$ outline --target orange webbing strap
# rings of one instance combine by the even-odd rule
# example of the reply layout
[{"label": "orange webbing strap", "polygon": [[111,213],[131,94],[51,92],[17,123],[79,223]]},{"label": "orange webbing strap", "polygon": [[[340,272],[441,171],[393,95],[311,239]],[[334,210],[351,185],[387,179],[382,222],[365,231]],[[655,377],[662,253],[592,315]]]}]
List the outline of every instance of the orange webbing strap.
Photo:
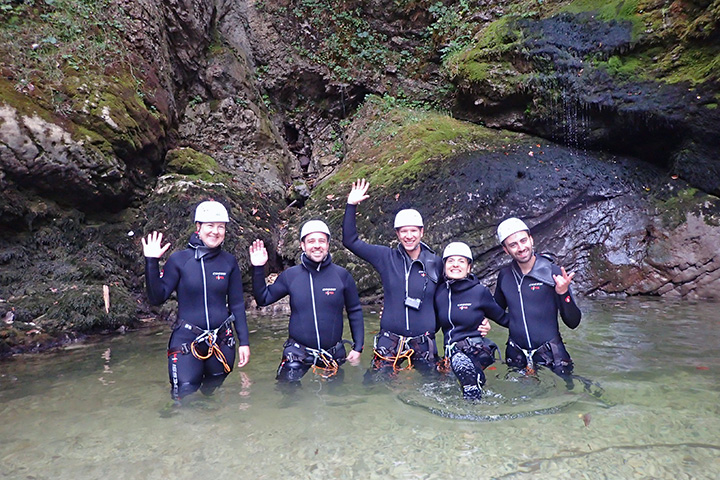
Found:
[{"label": "orange webbing strap", "polygon": [[[324,379],[327,379],[337,374],[339,369],[339,365],[335,359],[327,352],[323,350],[319,351],[307,348],[305,349],[315,356],[315,361],[312,366],[313,373],[320,376]],[[320,366],[315,363],[319,360],[323,362],[325,366]]]},{"label": "orange webbing strap", "polygon": [[[408,347],[409,338],[397,335],[399,339],[398,343],[397,354],[393,356],[384,356],[378,352],[378,350],[374,348],[374,353],[376,357],[388,363],[392,362],[393,370],[395,372],[407,369],[412,369],[412,361],[411,359],[415,352],[414,349]],[[398,363],[402,363],[402,359],[407,359],[408,363],[407,367],[398,367]]]},{"label": "orange webbing strap", "polygon": [[232,369],[227,362],[226,358],[220,349],[217,344],[217,334],[211,331],[203,341],[208,345],[208,350],[207,355],[203,356],[197,350],[196,346],[200,340],[197,339],[192,342],[190,346],[191,353],[197,358],[201,360],[205,360],[210,358],[213,354],[222,364],[225,373],[229,373]]},{"label": "orange webbing strap", "polygon": [[437,367],[438,372],[445,374],[449,373],[451,370],[450,357],[446,356],[445,356],[438,362]]}]

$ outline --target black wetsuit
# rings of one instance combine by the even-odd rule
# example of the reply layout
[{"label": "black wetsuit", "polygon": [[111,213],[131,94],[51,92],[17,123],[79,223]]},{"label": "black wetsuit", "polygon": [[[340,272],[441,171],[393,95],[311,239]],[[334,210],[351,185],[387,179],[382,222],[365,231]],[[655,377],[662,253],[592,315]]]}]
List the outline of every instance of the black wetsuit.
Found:
[{"label": "black wetsuit", "polygon": [[[423,369],[434,368],[438,356],[434,338],[436,329],[436,323],[433,299],[435,291],[442,269],[442,261],[430,248],[423,244],[418,259],[412,260],[400,244],[396,249],[385,246],[369,244],[359,239],[355,217],[358,206],[347,204],[343,221],[343,245],[356,255],[372,264],[380,275],[384,293],[384,302],[380,325],[380,331],[376,337],[374,367],[378,369],[393,365],[392,361],[383,361],[377,353],[387,358],[398,355],[398,347],[406,344],[415,352],[410,358],[413,363]],[[406,305],[406,298],[420,300],[420,305],[410,306]]]},{"label": "black wetsuit", "polygon": [[346,352],[342,339],[343,329],[343,308],[347,313],[348,319],[354,344],[353,349],[358,352],[362,352],[364,343],[364,331],[363,314],[355,281],[347,270],[333,263],[329,254],[321,263],[312,262],[303,252],[301,256],[301,264],[289,268],[281,273],[273,284],[266,285],[264,275],[264,267],[253,267],[253,295],[259,306],[267,306],[289,294],[291,311],[288,329],[290,336],[284,346],[283,359],[278,371],[277,379],[283,381],[298,381],[312,365],[327,366],[316,356],[323,351],[329,353],[338,364],[345,362]]},{"label": "black wetsuit", "polygon": [[[204,246],[196,232],[191,237],[187,249],[172,254],[168,259],[161,274],[158,258],[146,258],[146,288],[150,304],[159,305],[168,299],[173,292],[177,292],[178,314],[168,346],[168,365],[173,398],[179,399],[202,388],[204,393],[211,393],[224,379],[228,372],[227,367],[214,354],[205,360],[197,359],[190,350],[191,345],[201,332],[221,328],[218,332],[218,345],[226,360],[225,364],[232,370],[235,358],[234,340],[230,323],[234,324],[239,345],[248,345],[249,337],[244,304],[241,272],[234,256],[218,247],[211,249]],[[203,342],[195,346],[200,355],[204,356],[208,353],[207,345]],[[230,315],[234,317],[232,321],[226,322]]]},{"label": "black wetsuit", "polygon": [[437,312],[438,326],[443,332],[446,357],[461,386],[465,398],[480,398],[481,388],[485,381],[484,369],[494,362],[497,346],[491,341],[482,337],[478,328],[486,316],[501,325],[507,327],[506,313],[495,301],[489,289],[480,283],[474,275],[470,274],[466,278],[458,280],[447,280],[438,286],[435,296],[435,307]]},{"label": "black wetsuit", "polygon": [[576,304],[571,290],[560,296],[555,291],[555,283],[552,275],[561,275],[561,269],[546,258],[537,254],[535,264],[530,272],[524,276],[515,261],[500,270],[494,297],[499,306],[508,310],[508,321],[509,335],[506,353],[506,361],[508,365],[519,368],[527,366],[527,355],[532,354],[533,363],[547,366],[560,375],[572,374],[573,364],[560,335],[557,317],[559,312],[564,323],[571,329],[577,328],[581,320],[581,312]]}]

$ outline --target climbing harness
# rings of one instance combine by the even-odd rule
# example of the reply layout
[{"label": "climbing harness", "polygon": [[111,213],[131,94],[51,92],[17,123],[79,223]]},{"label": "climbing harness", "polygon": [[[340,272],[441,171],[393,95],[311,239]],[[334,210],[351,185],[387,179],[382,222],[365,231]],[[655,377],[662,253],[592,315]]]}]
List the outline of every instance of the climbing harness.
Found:
[{"label": "climbing harness", "polygon": [[293,352],[287,352],[281,364],[280,368],[288,362],[291,363],[295,361],[311,366],[313,373],[324,379],[328,379],[334,376],[338,373],[340,365],[345,359],[336,360],[335,353],[346,344],[353,345],[349,340],[342,340],[330,349],[317,349],[306,346],[290,338],[284,343],[284,348],[292,346],[297,350],[304,353],[305,355],[298,354]]},{"label": "climbing harness", "polygon": [[[204,330],[194,325],[183,322],[180,328],[185,328],[197,334],[196,338],[190,343],[184,343],[174,350],[168,350],[168,357],[179,353],[184,354],[190,353],[196,358],[200,360],[206,360],[214,356],[223,365],[224,373],[230,373],[233,369],[228,363],[226,358],[219,346],[218,340],[225,339],[226,344],[232,348],[234,345],[234,339],[230,325],[234,319],[234,315],[230,315],[218,328],[210,330]],[[207,346],[207,354],[201,353],[197,347],[203,344]]]},{"label": "climbing harness", "polygon": [[[381,331],[375,336],[373,349],[374,353],[373,365],[375,369],[379,369],[388,364],[392,364],[393,372],[397,372],[404,370],[413,369],[413,364],[412,359],[416,353],[422,353],[418,347],[424,343],[428,343],[428,348],[427,353],[431,352],[434,341],[428,333],[412,337],[401,336],[387,331]],[[392,347],[388,347],[378,346],[378,339],[384,337],[390,339],[393,343]],[[404,367],[399,366],[407,359],[408,364]]]},{"label": "climbing harness", "polygon": [[339,364],[330,353],[323,349],[314,349],[307,347],[306,351],[313,357],[312,372],[324,379],[328,379],[336,375],[339,369]]},{"label": "climbing harness", "polygon": [[492,363],[496,360],[496,353],[498,360],[502,361],[502,357],[496,344],[492,341],[483,337],[479,339],[475,337],[469,337],[447,345],[446,350],[446,357],[451,357],[457,352],[461,352],[475,356],[481,354],[485,356],[489,362],[488,365]]},{"label": "climbing harness", "polygon": [[536,374],[536,363],[533,359],[533,356],[537,353],[542,355],[548,351],[553,355],[550,366],[552,366],[552,362],[554,362],[554,351],[552,347],[552,341],[546,342],[534,349],[529,350],[521,347],[511,339],[508,339],[508,344],[513,347],[521,351],[524,355],[526,359],[526,364],[524,371],[527,375],[531,376]]},{"label": "climbing harness", "polygon": [[[399,337],[397,350],[395,355],[385,355],[374,346],[374,350],[376,367],[381,367],[380,363],[378,359],[388,363],[392,363],[393,371],[396,372],[407,369],[412,369],[412,357],[416,351],[408,346],[409,337],[397,336]],[[408,363],[406,367],[399,367],[398,364],[401,364],[404,359],[407,359]]]}]

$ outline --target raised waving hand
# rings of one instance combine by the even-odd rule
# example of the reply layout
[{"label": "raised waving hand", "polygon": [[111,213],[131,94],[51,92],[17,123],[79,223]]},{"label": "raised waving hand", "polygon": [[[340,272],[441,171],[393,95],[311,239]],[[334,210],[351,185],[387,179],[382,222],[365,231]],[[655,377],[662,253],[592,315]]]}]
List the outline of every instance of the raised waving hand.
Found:
[{"label": "raised waving hand", "polygon": [[263,266],[267,263],[268,259],[268,253],[266,249],[263,240],[257,239],[249,246],[250,261],[253,266]]},{"label": "raised waving hand", "polygon": [[370,197],[366,193],[368,189],[370,184],[363,178],[356,181],[352,183],[352,188],[348,196],[347,203],[352,205],[356,205]]},{"label": "raised waving hand", "polygon": [[166,243],[162,245],[163,234],[160,232],[154,231],[145,238],[142,238],[143,253],[145,257],[154,258],[159,258],[170,248],[170,243]]},{"label": "raised waving hand", "polygon": [[570,284],[572,280],[575,275],[575,272],[568,274],[564,268],[565,267],[561,267],[561,275],[553,275],[553,279],[555,280],[555,290],[558,295],[564,295],[568,291]]}]

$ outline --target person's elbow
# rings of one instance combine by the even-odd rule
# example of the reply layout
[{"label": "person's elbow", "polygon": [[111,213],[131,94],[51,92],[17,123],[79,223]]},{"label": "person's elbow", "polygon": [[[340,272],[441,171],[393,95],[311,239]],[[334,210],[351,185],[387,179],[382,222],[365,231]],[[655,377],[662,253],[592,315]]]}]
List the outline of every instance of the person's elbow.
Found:
[{"label": "person's elbow", "polygon": [[569,319],[565,321],[565,324],[571,329],[575,329],[580,325],[582,317],[579,313],[578,315]]},{"label": "person's elbow", "polygon": [[254,297],[256,304],[259,307],[263,307],[267,306],[271,303],[261,296],[257,296],[255,295],[252,297]]},{"label": "person's elbow", "polygon": [[149,292],[147,296],[148,300],[148,303],[153,306],[159,306],[163,304],[165,299],[159,296],[156,296],[150,293]]}]

